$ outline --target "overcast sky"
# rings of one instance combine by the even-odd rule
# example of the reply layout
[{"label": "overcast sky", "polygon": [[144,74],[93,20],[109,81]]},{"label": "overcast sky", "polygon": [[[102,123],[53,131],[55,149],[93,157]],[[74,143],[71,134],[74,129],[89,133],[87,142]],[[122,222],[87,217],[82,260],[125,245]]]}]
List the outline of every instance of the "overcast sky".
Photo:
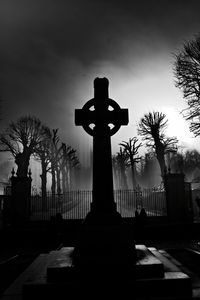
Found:
[{"label": "overcast sky", "polygon": [[197,141],[189,137],[188,125],[178,113],[185,107],[181,92],[174,86],[173,66],[174,54],[182,47],[184,41],[192,38],[200,32],[200,1],[196,0],[185,1],[181,0],[114,1],[108,0],[64,0],[0,0],[0,93],[3,100],[2,107],[2,126],[14,121],[19,117],[30,114],[37,116],[47,125],[52,128],[59,128],[62,140],[75,148],[88,150],[91,139],[81,128],[74,127],[74,108],[81,108],[86,101],[93,97],[93,81],[95,77],[107,76],[110,82],[110,97],[116,100],[122,108],[129,108],[129,125],[122,128],[113,138],[113,153],[118,149],[118,143],[137,134],[136,127],[143,114],[151,110],[160,110],[166,113],[171,125],[167,132],[171,135],[177,134],[183,146],[193,146]]}]

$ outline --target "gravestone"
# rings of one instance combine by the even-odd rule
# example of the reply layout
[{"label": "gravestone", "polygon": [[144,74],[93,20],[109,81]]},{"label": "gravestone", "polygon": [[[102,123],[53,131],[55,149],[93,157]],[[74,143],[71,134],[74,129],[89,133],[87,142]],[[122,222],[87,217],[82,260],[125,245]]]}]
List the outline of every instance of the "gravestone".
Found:
[{"label": "gravestone", "polygon": [[[112,161],[111,148],[111,139],[110,137],[116,133],[122,125],[128,125],[128,109],[121,109],[117,103],[108,97],[108,80],[105,78],[96,78],[94,81],[94,98],[90,100],[84,105],[82,109],[75,109],[75,124],[78,126],[83,126],[84,130],[93,137],[93,198],[91,211],[97,213],[103,212],[104,213],[116,213],[116,203],[114,202],[113,189]],[[93,129],[89,126],[92,124],[95,125]],[[112,124],[112,128],[108,125]]]},{"label": "gravestone", "polygon": [[116,204],[114,200],[113,187],[112,160],[111,147],[111,137],[119,130],[122,125],[128,125],[128,109],[121,109],[119,105],[113,100],[109,98],[108,91],[109,82],[107,78],[96,78],[94,81],[94,98],[90,100],[80,109],[75,109],[75,125],[83,127],[86,132],[93,137],[93,194],[91,206],[91,210],[86,217],[81,227],[74,253],[74,260],[75,264],[82,265],[89,267],[104,266],[111,266],[111,272],[119,255],[123,255],[123,263],[121,268],[131,266],[131,270],[135,259],[135,252],[133,234],[132,228],[128,227],[124,222],[121,216],[117,211]]}]

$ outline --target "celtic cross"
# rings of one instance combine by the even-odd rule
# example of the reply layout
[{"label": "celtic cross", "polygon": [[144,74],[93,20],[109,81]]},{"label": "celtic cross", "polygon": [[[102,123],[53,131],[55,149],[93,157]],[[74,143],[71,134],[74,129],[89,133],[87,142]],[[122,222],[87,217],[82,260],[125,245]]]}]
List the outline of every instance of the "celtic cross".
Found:
[{"label": "celtic cross", "polygon": [[116,211],[116,205],[114,200],[113,189],[112,161],[111,148],[111,136],[115,134],[119,130],[122,125],[128,125],[128,109],[121,109],[119,105],[113,100],[109,98],[108,91],[109,82],[107,78],[96,78],[94,81],[94,98],[90,100],[80,109],[75,109],[75,125],[79,126],[83,126],[84,130],[90,135],[93,136],[93,197],[91,211],[100,212],[109,212]]}]

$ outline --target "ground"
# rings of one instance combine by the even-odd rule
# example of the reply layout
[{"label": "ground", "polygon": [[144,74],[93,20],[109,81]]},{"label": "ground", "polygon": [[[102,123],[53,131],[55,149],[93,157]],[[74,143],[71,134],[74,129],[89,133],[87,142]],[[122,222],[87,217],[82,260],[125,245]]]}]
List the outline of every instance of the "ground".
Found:
[{"label": "ground", "polygon": [[[81,223],[67,223],[57,226],[54,224],[41,224],[30,225],[30,224],[22,228],[6,228],[0,232],[1,243],[0,256],[0,275],[2,279],[0,290],[1,294],[24,269],[41,253],[47,253],[52,250],[58,249],[63,246],[73,246],[77,231]],[[153,223],[145,225],[134,237],[137,244],[144,244],[149,247],[154,247],[161,250],[166,250],[173,258],[179,262],[185,272],[192,277],[194,287],[200,288],[200,257],[200,223],[190,224],[151,224]],[[193,250],[189,253],[187,249]]]}]

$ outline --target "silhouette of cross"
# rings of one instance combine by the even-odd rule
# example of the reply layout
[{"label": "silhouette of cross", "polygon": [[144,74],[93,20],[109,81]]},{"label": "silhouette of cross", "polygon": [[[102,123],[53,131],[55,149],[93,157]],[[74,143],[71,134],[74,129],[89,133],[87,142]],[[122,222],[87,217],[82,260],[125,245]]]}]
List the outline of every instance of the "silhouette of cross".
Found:
[{"label": "silhouette of cross", "polygon": [[93,136],[93,200],[91,208],[92,210],[108,212],[116,210],[116,205],[114,201],[113,190],[112,164],[111,145],[110,137],[116,133],[122,125],[128,125],[128,109],[121,109],[119,105],[113,100],[108,97],[108,90],[109,82],[107,78],[96,78],[94,81],[94,98],[90,100],[84,105],[82,109],[75,109],[75,125],[82,126],[87,133]]},{"label": "silhouette of cross", "polygon": [[[123,125],[128,125],[128,109],[121,109],[119,105],[113,100],[108,97],[108,88],[109,82],[107,78],[96,78],[94,81],[94,98],[90,100],[84,105],[82,109],[75,109],[75,124],[78,126],[83,126],[83,127],[87,133],[93,136],[97,134],[110,135],[114,135],[119,129]],[[108,129],[107,126],[111,124],[115,127]],[[94,128],[90,127],[91,124],[94,124],[96,126]]]}]

